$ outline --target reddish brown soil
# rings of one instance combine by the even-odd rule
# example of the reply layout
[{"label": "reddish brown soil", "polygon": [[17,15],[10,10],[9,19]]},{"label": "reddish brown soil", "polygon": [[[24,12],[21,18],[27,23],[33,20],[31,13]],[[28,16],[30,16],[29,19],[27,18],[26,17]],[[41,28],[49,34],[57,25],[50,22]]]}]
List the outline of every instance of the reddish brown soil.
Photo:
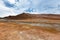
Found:
[{"label": "reddish brown soil", "polygon": [[60,40],[60,32],[53,28],[46,28],[38,26],[33,26],[25,24],[20,24],[12,23],[4,22],[0,22],[0,40]]},{"label": "reddish brown soil", "polygon": [[[60,25],[59,24],[60,24],[60,15],[53,15],[53,14],[25,14],[24,12],[23,14],[20,14],[16,16],[8,16],[9,17],[1,18],[6,20],[7,19],[7,21],[0,21],[0,40],[60,40],[60,31],[59,31],[60,29],[58,30],[56,29],[58,25],[59,27],[60,28]],[[51,28],[47,26],[47,27],[44,26],[43,28],[42,26],[32,26],[32,25],[30,25],[31,23],[36,23],[36,24],[39,23],[39,24],[47,24],[48,25],[48,24],[50,25],[53,26]],[[30,23],[30,24],[19,24],[19,23],[16,23],[16,22],[23,22],[23,23],[25,22],[25,23],[27,23],[27,22]],[[9,20],[13,20],[14,22],[10,22]],[[54,26],[54,24],[57,24],[56,26]],[[15,21],[17,21],[15,22]],[[30,22],[32,22],[30,23]],[[55,27],[56,27],[56,28]]]}]

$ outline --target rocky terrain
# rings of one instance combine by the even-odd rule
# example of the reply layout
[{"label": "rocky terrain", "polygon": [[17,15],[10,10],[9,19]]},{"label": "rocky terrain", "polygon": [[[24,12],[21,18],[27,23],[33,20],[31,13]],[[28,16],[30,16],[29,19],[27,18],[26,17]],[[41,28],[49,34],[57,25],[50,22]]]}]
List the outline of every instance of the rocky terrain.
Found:
[{"label": "rocky terrain", "polygon": [[[40,14],[42,15],[38,14],[40,15],[36,14],[28,14],[22,13],[24,14],[20,14],[16,16],[10,16],[3,18],[0,19],[0,40],[60,40],[60,18],[59,17],[60,15],[46,14]],[[37,17],[37,15],[38,15],[38,16]]]}]

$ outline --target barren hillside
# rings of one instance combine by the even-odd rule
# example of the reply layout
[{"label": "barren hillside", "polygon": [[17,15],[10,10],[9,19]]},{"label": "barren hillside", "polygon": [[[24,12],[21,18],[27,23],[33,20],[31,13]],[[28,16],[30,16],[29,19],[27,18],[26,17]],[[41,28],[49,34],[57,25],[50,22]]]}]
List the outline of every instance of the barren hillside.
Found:
[{"label": "barren hillside", "polygon": [[15,16],[12,16],[4,17],[4,19],[17,19],[15,20],[22,19],[42,19],[40,18],[47,19],[51,19],[56,20],[60,20],[60,15],[56,14],[31,14],[27,13],[23,13]]}]

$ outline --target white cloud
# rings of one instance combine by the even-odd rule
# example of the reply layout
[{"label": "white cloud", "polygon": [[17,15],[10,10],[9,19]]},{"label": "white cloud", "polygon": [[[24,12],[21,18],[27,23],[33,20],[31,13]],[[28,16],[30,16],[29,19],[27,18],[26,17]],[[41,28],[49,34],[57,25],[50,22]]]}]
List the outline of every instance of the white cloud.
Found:
[{"label": "white cloud", "polygon": [[11,3],[14,4],[15,2],[15,0],[7,0]]},{"label": "white cloud", "polygon": [[[20,1],[14,0],[0,0],[0,17],[2,17],[10,15],[15,15],[23,12],[27,12],[25,11],[28,10],[28,12],[31,11],[36,14],[36,12],[39,13],[54,13],[52,14],[56,13],[54,14],[58,13],[59,15],[60,11],[60,0],[56,1],[58,0],[18,0]],[[10,2],[10,5],[7,6],[5,5],[3,1],[5,1]],[[13,4],[13,5],[14,6],[9,8],[8,6],[12,5],[11,4]],[[27,9],[32,9],[34,10],[29,10]]]}]

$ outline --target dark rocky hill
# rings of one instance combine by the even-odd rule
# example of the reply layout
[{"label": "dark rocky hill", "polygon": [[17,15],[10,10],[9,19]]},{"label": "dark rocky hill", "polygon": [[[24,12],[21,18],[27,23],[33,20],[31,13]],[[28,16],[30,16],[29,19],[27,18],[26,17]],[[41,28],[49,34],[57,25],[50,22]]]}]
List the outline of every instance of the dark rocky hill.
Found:
[{"label": "dark rocky hill", "polygon": [[60,20],[60,15],[56,14],[31,14],[27,13],[23,13],[15,16],[12,16],[4,17],[4,19],[17,19],[15,20],[22,19],[37,19],[35,18],[39,19],[42,18],[49,19]]}]

